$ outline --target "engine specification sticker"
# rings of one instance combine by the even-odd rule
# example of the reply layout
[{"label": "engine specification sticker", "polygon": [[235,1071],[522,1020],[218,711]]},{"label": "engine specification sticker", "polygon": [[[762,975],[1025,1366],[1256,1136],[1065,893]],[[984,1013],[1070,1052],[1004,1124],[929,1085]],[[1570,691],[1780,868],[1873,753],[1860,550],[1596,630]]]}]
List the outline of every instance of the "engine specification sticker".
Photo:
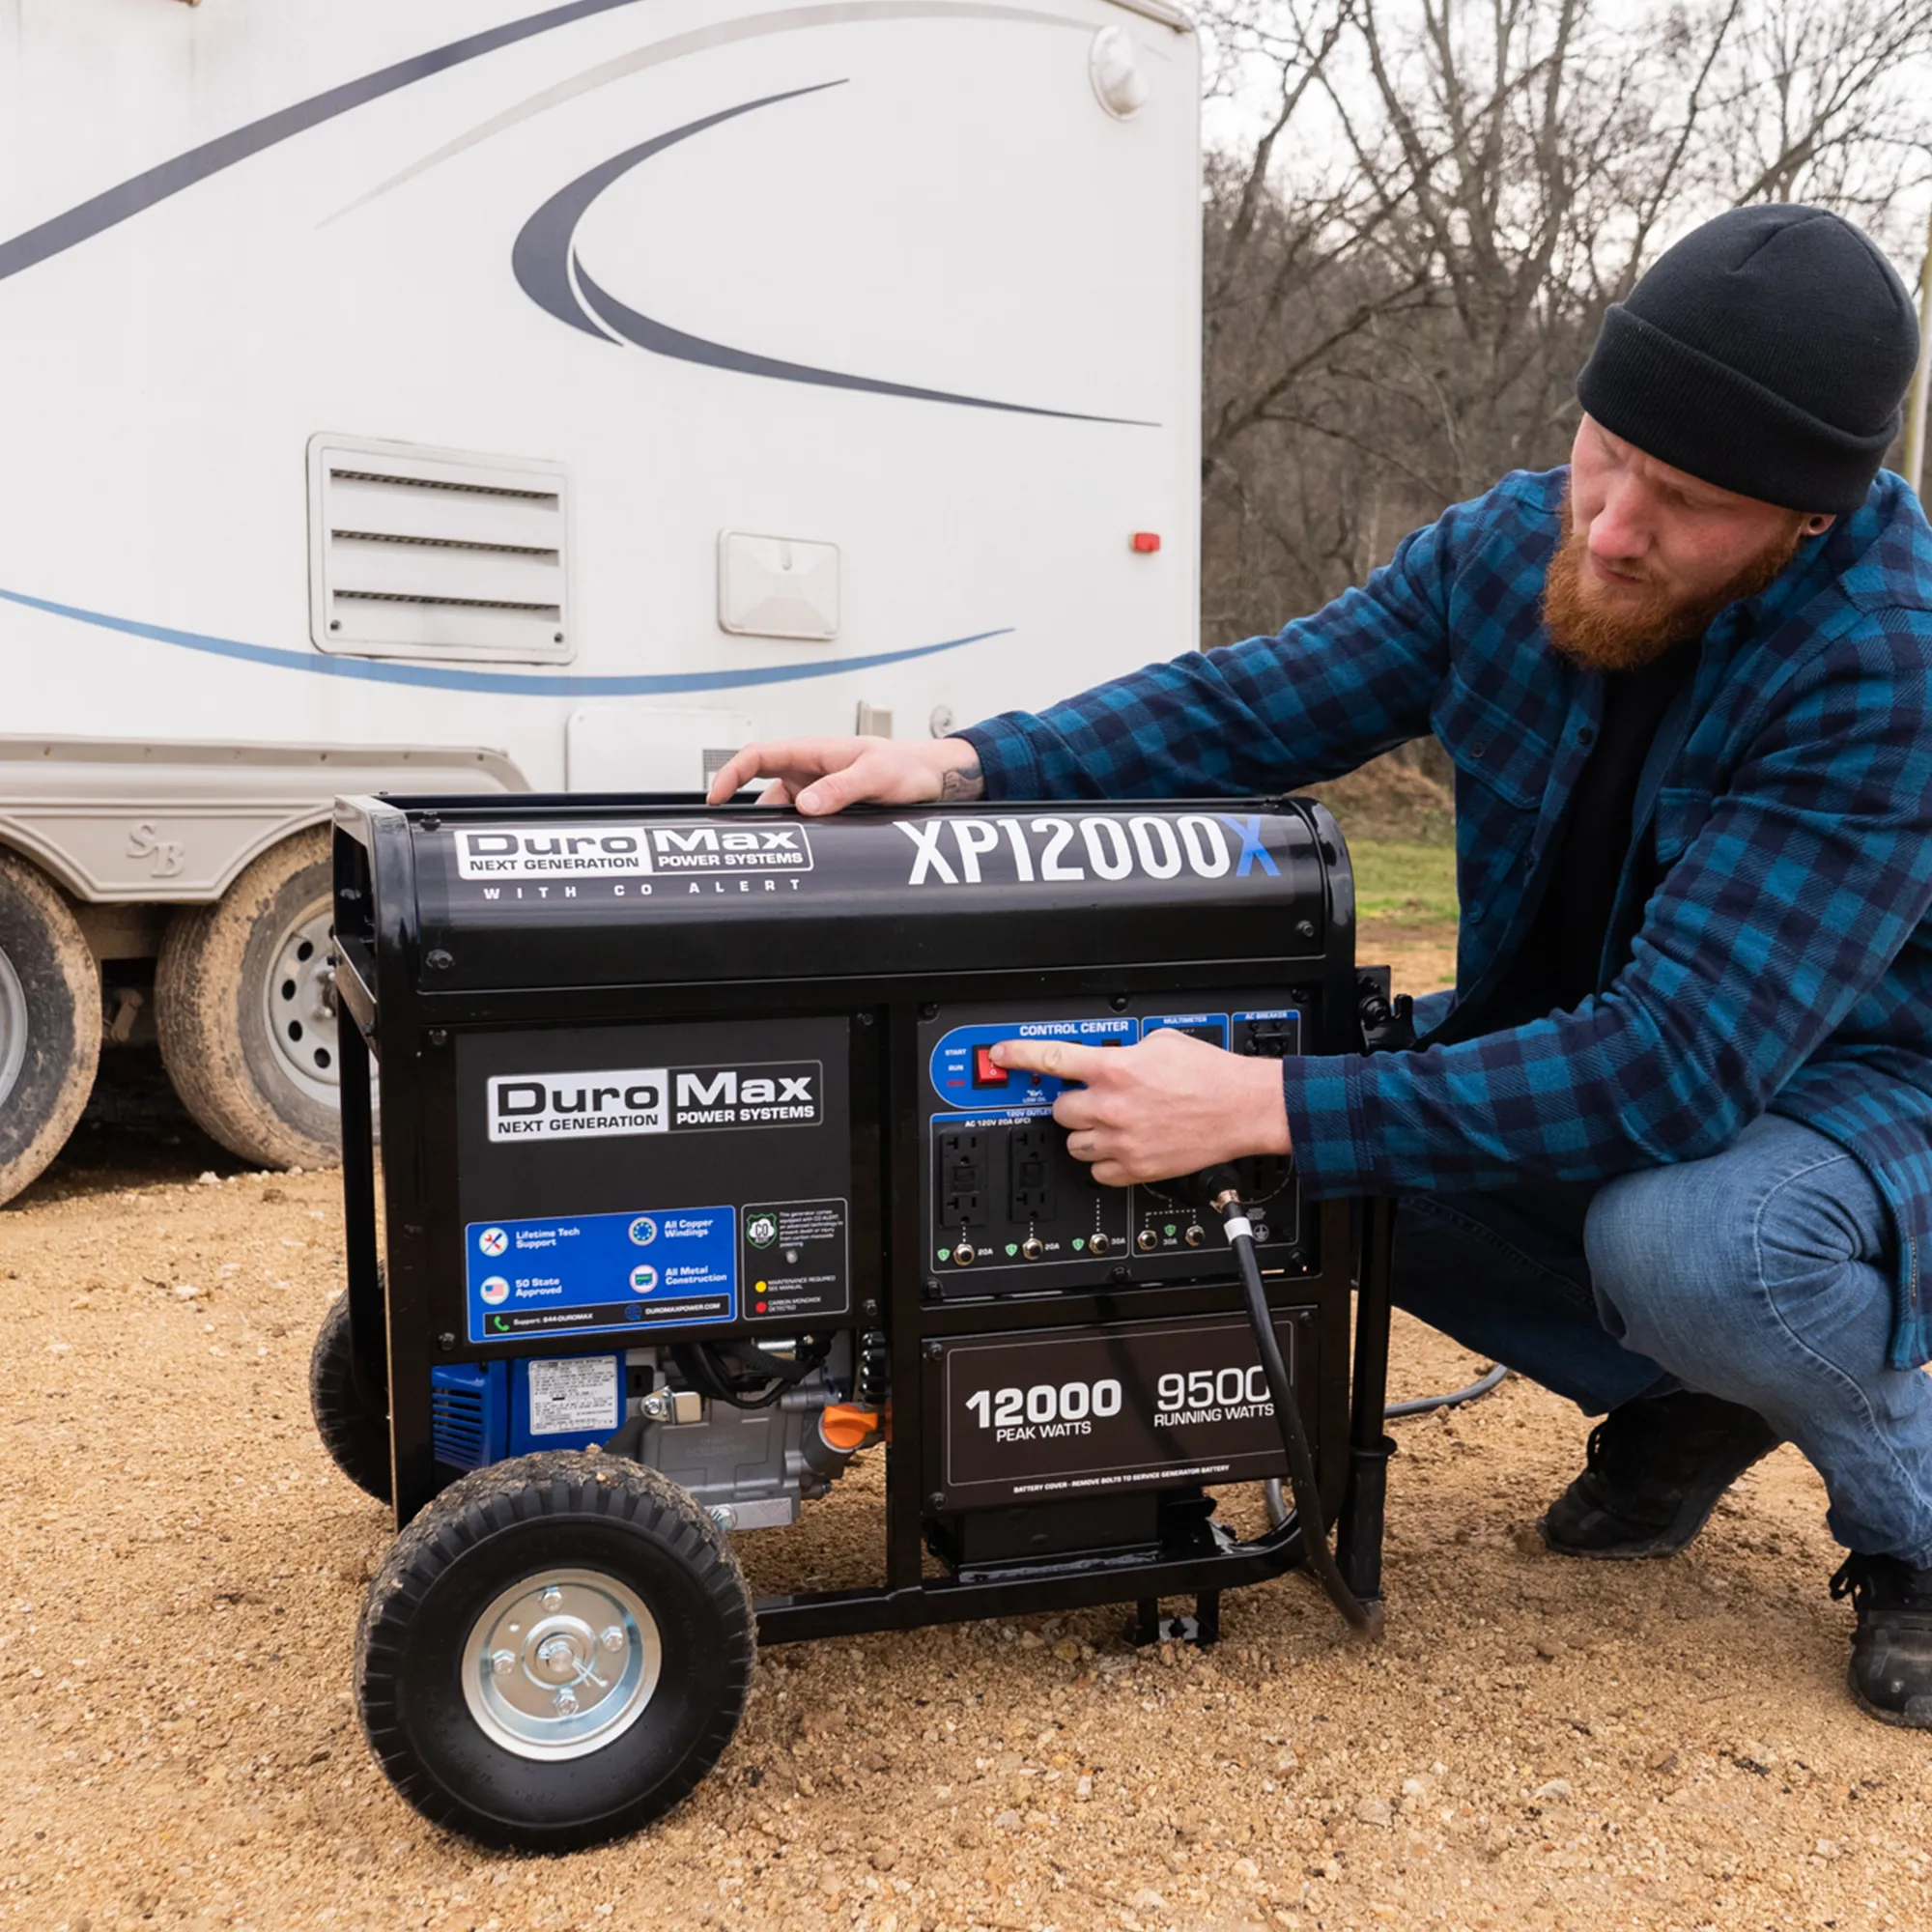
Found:
[{"label": "engine specification sticker", "polygon": [[737,1236],[735,1208],[724,1207],[469,1224],[466,1232],[469,1340],[479,1342],[533,1334],[623,1330],[731,1321],[737,1311]]},{"label": "engine specification sticker", "polygon": [[620,1417],[618,1360],[613,1354],[582,1358],[535,1359],[526,1364],[528,1398],[529,1433],[533,1435],[616,1430]]}]

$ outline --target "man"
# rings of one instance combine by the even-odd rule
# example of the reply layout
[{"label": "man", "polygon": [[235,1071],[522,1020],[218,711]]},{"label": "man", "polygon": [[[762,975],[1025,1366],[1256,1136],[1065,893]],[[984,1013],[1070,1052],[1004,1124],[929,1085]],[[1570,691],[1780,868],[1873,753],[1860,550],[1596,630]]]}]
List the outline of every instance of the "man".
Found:
[{"label": "man", "polygon": [[1311,1197],[1399,1190],[1398,1302],[1598,1414],[1583,1470],[1541,1524],[1552,1550],[1604,1559],[1670,1555],[1690,1542],[1730,1482],[1783,1439],[1821,1470],[1858,1619],[1849,1682],[1860,1706],[1883,1721],[1932,1729],[1932,1313],[1920,1269],[1932,1244],[1932,532],[1911,490],[1880,468],[1918,353],[1911,300],[1864,235],[1823,211],[1777,205],[1730,212],[1677,243],[1610,312],[1577,385],[1583,414],[1567,469],[1507,479],[1406,539],[1385,570],[1281,634],[1142,670],[1038,715],[1009,714],[934,745],[819,739],[748,747],[718,778],[717,799],[760,772],[808,813],[867,800],[1091,798],[1273,791],[1338,774],[1432,729],[1456,764],[1462,927],[1456,992],[1424,1002],[1417,1052],[1270,1062],[1236,1059],[1173,1032],[1109,1055],[1047,1041],[1003,1045],[1005,1063],[1083,1079],[1055,1111],[1103,1183],[1159,1178],[1219,1158],[1291,1149]]}]

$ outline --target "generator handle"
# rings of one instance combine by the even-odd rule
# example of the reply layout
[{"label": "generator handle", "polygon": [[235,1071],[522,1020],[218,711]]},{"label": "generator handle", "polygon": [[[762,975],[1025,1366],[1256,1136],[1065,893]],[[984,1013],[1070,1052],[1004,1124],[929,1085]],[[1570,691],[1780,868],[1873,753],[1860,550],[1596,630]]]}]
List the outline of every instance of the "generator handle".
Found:
[{"label": "generator handle", "polygon": [[1380,1604],[1388,1462],[1397,1445],[1384,1429],[1391,1318],[1391,1286],[1396,1200],[1377,1195],[1363,1201],[1362,1248],[1355,1312],[1353,1378],[1348,1473],[1336,1528],[1336,1563],[1350,1590],[1362,1603]]},{"label": "generator handle", "polygon": [[379,1260],[371,1059],[368,1040],[374,1027],[373,1003],[348,952],[354,924],[344,914],[361,902],[355,859],[360,848],[338,828],[334,838],[330,945],[338,1005],[337,1059],[341,1131],[345,1252],[351,1344],[351,1374],[356,1395],[370,1415],[386,1415],[388,1407],[385,1303]]},{"label": "generator handle", "polygon": [[386,1313],[378,1252],[370,1058],[365,1038],[354,1017],[345,1013],[338,1031],[345,1251],[353,1375],[356,1394],[370,1414],[387,1413]]},{"label": "generator handle", "polygon": [[1350,1435],[1351,1449],[1375,1450],[1382,1443],[1392,1320],[1392,1264],[1397,1202],[1391,1196],[1372,1196],[1362,1203],[1363,1232],[1357,1297]]}]

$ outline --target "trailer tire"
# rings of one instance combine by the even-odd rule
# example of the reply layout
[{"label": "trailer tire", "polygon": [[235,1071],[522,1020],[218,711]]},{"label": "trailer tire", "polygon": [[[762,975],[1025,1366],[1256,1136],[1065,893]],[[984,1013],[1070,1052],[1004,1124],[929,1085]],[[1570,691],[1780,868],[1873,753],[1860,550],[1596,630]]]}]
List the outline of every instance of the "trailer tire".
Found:
[{"label": "trailer tire", "polygon": [[338,1470],[367,1494],[385,1503],[392,1499],[388,1415],[375,1413],[364,1404],[355,1381],[349,1299],[346,1291],[332,1302],[323,1319],[311,1353],[309,1387],[311,1409],[318,1435]]},{"label": "trailer tire", "polygon": [[163,1062],[182,1103],[211,1137],[255,1166],[327,1166],[339,1157],[340,1140],[329,923],[332,901],[330,828],[317,825],[283,840],[250,863],[214,905],[181,908],[170,922],[156,964],[156,1019]]},{"label": "trailer tire", "polygon": [[428,1820],[486,1844],[550,1853],[605,1841],[639,1829],[674,1806],[712,1767],[735,1732],[747,1695],[754,1648],[752,1603],[727,1540],[688,1492],[653,1469],[611,1454],[550,1451],[474,1470],[445,1490],[404,1530],[372,1580],[355,1652],[357,1705],[367,1741],[400,1794]]},{"label": "trailer tire", "polygon": [[10,1200],[36,1179],[64,1146],[86,1104],[97,1071],[101,1038],[101,993],[99,968],[75,917],[59,891],[39,869],[14,853],[0,849],[0,1203]]}]

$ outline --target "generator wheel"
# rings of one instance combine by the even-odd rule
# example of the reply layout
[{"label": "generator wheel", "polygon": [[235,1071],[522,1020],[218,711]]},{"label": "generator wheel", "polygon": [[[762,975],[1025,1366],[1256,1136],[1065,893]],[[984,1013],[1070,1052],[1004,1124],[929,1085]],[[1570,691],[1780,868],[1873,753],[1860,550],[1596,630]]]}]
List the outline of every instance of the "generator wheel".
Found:
[{"label": "generator wheel", "polygon": [[319,1436],[338,1470],[369,1495],[386,1503],[392,1498],[388,1415],[370,1411],[356,1389],[352,1352],[349,1298],[346,1291],[329,1305],[318,1331],[311,1354],[309,1384],[312,1414]]},{"label": "generator wheel", "polygon": [[72,912],[57,889],[39,869],[13,852],[0,850],[0,1203],[12,1198],[37,1179],[66,1142],[92,1091],[102,1035],[99,970]]},{"label": "generator wheel", "polygon": [[608,1454],[548,1451],[475,1470],[441,1492],[405,1530],[371,1582],[355,1651],[355,1694],[366,1738],[397,1789],[427,1820],[491,1845],[553,1852],[605,1841],[638,1830],[673,1807],[716,1762],[741,1719],[753,1655],[753,1613],[744,1579],[724,1536],[686,1492],[651,1468]]},{"label": "generator wheel", "polygon": [[156,966],[156,1018],[163,1061],[180,1098],[204,1130],[233,1152],[261,1167],[319,1166],[334,1162],[340,1150],[339,1085],[331,920],[330,828],[318,825],[285,839],[249,864],[215,905],[183,908],[174,914]]}]

